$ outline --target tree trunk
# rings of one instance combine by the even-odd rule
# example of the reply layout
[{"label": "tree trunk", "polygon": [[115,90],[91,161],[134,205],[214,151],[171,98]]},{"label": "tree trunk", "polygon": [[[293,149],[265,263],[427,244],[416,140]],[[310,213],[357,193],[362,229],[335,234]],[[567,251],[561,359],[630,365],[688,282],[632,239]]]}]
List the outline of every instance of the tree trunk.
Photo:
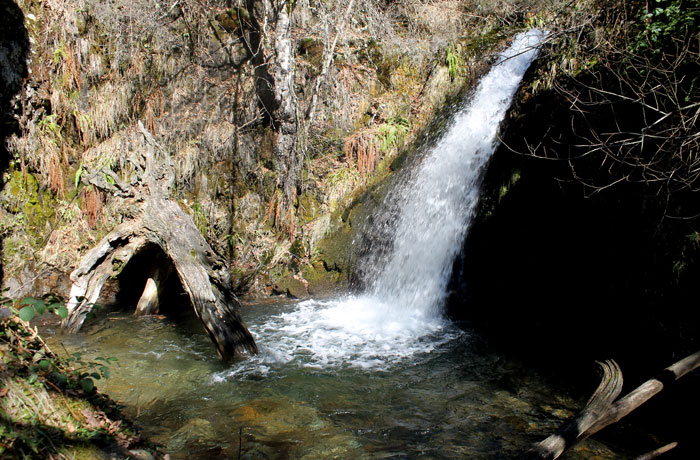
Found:
[{"label": "tree trunk", "polygon": [[269,123],[275,134],[272,152],[275,170],[279,173],[278,186],[282,192],[276,222],[277,226],[282,226],[282,220],[286,220],[285,224],[289,228],[290,211],[295,199],[299,168],[301,164],[296,146],[297,122],[297,105],[294,89],[294,81],[295,65],[291,15],[292,3],[286,0],[248,0],[247,8],[252,19],[252,29],[249,34],[249,52],[253,54],[252,62],[255,67],[256,79],[256,89]]},{"label": "tree trunk", "polygon": [[134,218],[122,224],[101,240],[99,244],[85,255],[77,268],[71,273],[72,287],[68,304],[69,315],[63,325],[74,332],[80,329],[87,315],[93,307],[107,278],[117,276],[135,255],[154,245],[158,247],[172,263],[181,283],[206,331],[213,341],[221,358],[227,360],[245,353],[256,353],[257,349],[253,338],[242,321],[238,312],[240,305],[233,292],[231,280],[224,260],[216,254],[198,230],[191,216],[184,212],[176,202],[167,198],[167,190],[172,182],[172,170],[167,153],[159,160],[155,158],[154,149],[159,147],[152,136],[138,123],[147,145],[144,152],[145,165],[141,192],[134,194],[141,197],[143,203],[139,212]]},{"label": "tree trunk", "polygon": [[276,23],[274,41],[275,61],[271,71],[274,81],[274,92],[277,109],[273,117],[276,124],[277,138],[273,148],[273,152],[276,163],[276,168],[280,173],[282,181],[281,185],[288,205],[293,204],[293,198],[295,194],[299,164],[295,142],[297,129],[296,108],[294,89],[294,60],[291,30],[291,9],[289,1],[281,1],[276,4]]}]

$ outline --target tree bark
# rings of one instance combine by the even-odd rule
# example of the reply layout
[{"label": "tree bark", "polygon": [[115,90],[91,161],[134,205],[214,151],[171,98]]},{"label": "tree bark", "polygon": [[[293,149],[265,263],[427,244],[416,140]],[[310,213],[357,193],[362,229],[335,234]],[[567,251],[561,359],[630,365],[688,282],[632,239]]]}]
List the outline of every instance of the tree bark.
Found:
[{"label": "tree bark", "polygon": [[141,316],[145,316],[157,314],[159,309],[158,292],[159,290],[157,282],[153,277],[148,277],[144,290],[137,304],[135,315]]},{"label": "tree bark", "polygon": [[297,125],[296,112],[296,103],[294,89],[294,59],[292,37],[291,4],[288,0],[284,0],[276,3],[276,23],[274,41],[275,61],[271,71],[274,81],[274,93],[277,109],[273,116],[277,138],[273,148],[273,152],[276,164],[276,168],[279,172],[282,181],[281,185],[283,190],[287,207],[292,205],[296,190],[298,170],[300,163],[297,157],[296,140]]},{"label": "tree bark", "polygon": [[580,435],[592,426],[598,419],[604,415],[606,410],[621,392],[623,381],[619,366],[613,361],[607,361],[600,364],[603,374],[599,386],[582,411],[575,417],[560,428],[556,434],[550,436],[536,445],[521,458],[530,460],[541,459],[549,460],[558,458],[564,451],[576,442]]},{"label": "tree bark", "polygon": [[86,254],[71,275],[73,283],[68,304],[69,315],[63,325],[74,332],[80,329],[87,315],[97,301],[105,281],[110,277],[116,277],[133,256],[154,245],[160,248],[173,265],[184,290],[191,302],[196,314],[214,343],[221,358],[227,360],[242,354],[257,352],[256,343],[238,314],[240,304],[233,292],[232,283],[224,260],[216,254],[198,230],[191,216],[182,210],[176,202],[166,198],[173,176],[168,154],[164,153],[159,161],[155,158],[154,150],[160,147],[139,122],[139,128],[146,141],[143,157],[145,161],[142,189],[137,195],[143,196],[143,203],[137,215],[119,226],[100,241],[97,246]]},{"label": "tree bark", "polygon": [[670,451],[675,448],[679,444],[677,442],[673,442],[638,457],[634,460],[650,460]]}]

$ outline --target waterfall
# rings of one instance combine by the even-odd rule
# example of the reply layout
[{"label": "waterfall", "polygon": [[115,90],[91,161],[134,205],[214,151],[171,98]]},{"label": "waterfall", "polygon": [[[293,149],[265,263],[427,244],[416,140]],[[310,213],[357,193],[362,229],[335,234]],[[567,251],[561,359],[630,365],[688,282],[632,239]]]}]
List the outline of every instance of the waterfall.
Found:
[{"label": "waterfall", "polygon": [[258,323],[249,323],[261,350],[260,355],[216,378],[249,373],[266,373],[282,363],[294,363],[303,367],[345,367],[382,368],[418,354],[430,352],[462,333],[444,319],[441,313],[451,266],[463,242],[478,200],[479,185],[484,168],[497,145],[497,130],[528,67],[537,54],[537,48],[544,36],[543,32],[533,30],[516,35],[511,46],[498,56],[492,69],[481,81],[472,97],[459,109],[445,133],[423,157],[416,172],[404,184],[389,195],[387,206],[398,211],[381,230],[393,232],[393,244],[382,256],[369,259],[364,271],[368,288],[364,294],[322,301],[313,299],[299,303],[291,310],[269,316]]},{"label": "waterfall", "polygon": [[427,154],[415,175],[393,197],[398,200],[399,214],[395,226],[392,251],[385,257],[373,262],[382,266],[363,270],[372,274],[373,280],[366,280],[370,295],[404,314],[420,315],[432,317],[440,313],[453,261],[461,247],[477,204],[481,177],[486,164],[498,145],[497,131],[525,72],[536,56],[544,34],[536,29],[516,35],[511,46],[500,55],[491,70],[480,82],[474,94],[455,115],[448,130]]}]

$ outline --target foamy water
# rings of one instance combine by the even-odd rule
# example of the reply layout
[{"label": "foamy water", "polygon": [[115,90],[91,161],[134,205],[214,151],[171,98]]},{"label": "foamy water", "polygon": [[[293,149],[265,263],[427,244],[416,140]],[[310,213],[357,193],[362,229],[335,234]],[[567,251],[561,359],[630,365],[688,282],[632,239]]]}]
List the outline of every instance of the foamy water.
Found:
[{"label": "foamy water", "polygon": [[231,376],[252,375],[265,375],[281,365],[323,369],[352,367],[375,370],[389,368],[393,364],[417,355],[430,352],[462,334],[444,318],[415,311],[397,315],[393,306],[368,296],[354,296],[340,299],[322,301],[314,300],[304,301],[290,307],[289,311],[264,318],[260,324],[250,324],[260,349],[259,354],[213,377],[215,381]]}]

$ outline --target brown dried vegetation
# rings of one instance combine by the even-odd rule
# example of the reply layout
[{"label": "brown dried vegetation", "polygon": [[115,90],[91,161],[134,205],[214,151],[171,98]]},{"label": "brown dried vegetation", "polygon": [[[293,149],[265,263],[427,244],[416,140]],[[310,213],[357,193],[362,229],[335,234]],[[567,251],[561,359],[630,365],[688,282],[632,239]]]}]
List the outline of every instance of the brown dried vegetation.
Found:
[{"label": "brown dried vegetation", "polygon": [[377,145],[378,142],[376,134],[376,130],[366,130],[357,133],[346,138],[344,146],[344,152],[346,160],[350,166],[354,164],[361,174],[369,174],[375,171],[380,155],[380,151]]}]

